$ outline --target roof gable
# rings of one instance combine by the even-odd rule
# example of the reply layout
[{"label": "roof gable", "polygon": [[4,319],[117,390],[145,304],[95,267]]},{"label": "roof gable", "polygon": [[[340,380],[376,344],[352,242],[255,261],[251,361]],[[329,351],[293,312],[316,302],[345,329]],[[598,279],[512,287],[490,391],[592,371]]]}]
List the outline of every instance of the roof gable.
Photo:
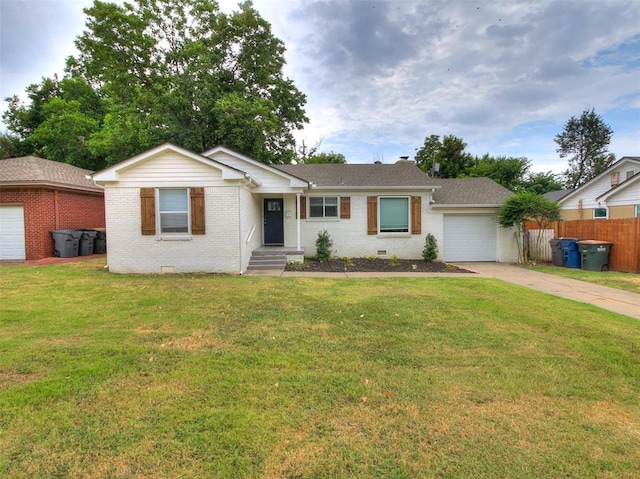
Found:
[{"label": "roof gable", "polygon": [[[573,199],[581,195],[591,189],[595,190],[592,192],[593,196],[589,199],[593,199],[609,192],[616,188],[616,187],[611,188],[607,181],[599,188],[596,187],[612,173],[617,171],[621,171],[630,166],[640,169],[640,157],[629,157],[624,157],[610,165],[609,167],[598,175],[574,190],[559,200],[559,205],[566,205]],[[624,181],[618,184],[619,187]]]},{"label": "roof gable", "polygon": [[126,171],[135,167],[169,151],[174,152],[190,159],[221,171],[223,179],[242,179],[248,176],[245,172],[201,155],[195,153],[191,151],[169,143],[165,143],[102,170],[92,175],[94,180],[103,182],[118,181],[118,177],[119,173]]},{"label": "roof gable", "polygon": [[82,169],[69,164],[45,159],[33,156],[25,156],[0,160],[0,186],[33,186],[38,185],[74,189],[88,191],[103,191],[101,187],[97,186],[92,180],[87,178],[93,171]]},{"label": "roof gable", "polygon": [[631,188],[635,185],[640,184],[640,170],[631,177],[620,183],[615,187],[602,194],[596,198],[597,201],[601,200],[605,200],[621,192],[623,192]]},{"label": "roof gable", "polygon": [[277,166],[267,164],[248,157],[223,146],[218,146],[209,150],[205,151],[202,155],[228,165],[248,172],[262,183],[271,184],[275,175],[279,180],[288,182],[290,187],[304,188],[308,187],[308,182],[298,177],[278,168]]}]

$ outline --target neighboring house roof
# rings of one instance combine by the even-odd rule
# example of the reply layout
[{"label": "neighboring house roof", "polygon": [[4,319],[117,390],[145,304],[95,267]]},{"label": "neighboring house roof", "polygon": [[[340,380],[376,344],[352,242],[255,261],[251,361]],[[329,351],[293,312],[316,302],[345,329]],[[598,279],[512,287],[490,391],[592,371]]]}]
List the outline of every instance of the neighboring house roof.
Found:
[{"label": "neighboring house roof", "polygon": [[[598,175],[579,187],[569,193],[559,200],[560,204],[563,204],[571,198],[579,194],[584,190],[600,180],[600,179],[618,169],[626,163],[632,163],[640,166],[640,157],[632,156],[626,156],[613,163],[605,170]],[[608,189],[604,194],[609,194],[621,185],[627,181],[623,181],[616,186]]]},{"label": "neighboring house roof", "polygon": [[640,181],[640,171],[629,178],[622,182],[617,185],[616,187],[612,188],[596,198],[597,201],[601,200],[605,200],[610,197],[625,190]]},{"label": "neighboring house roof", "polygon": [[330,164],[325,164],[274,165],[277,169],[312,183],[318,187],[347,188],[397,187],[427,187],[432,188],[437,185],[423,172],[412,163],[382,164]]},{"label": "neighboring house roof", "polygon": [[462,178],[440,179],[431,179],[429,180],[442,188],[433,193],[433,199],[435,202],[432,207],[457,205],[464,206],[501,206],[505,199],[513,195],[514,193],[491,179],[484,177],[478,178]]},{"label": "neighboring house roof", "polygon": [[561,190],[551,191],[543,194],[543,196],[547,199],[551,201],[559,201],[565,196],[574,191],[573,189],[565,189]]},{"label": "neighboring house roof", "polygon": [[0,186],[42,186],[98,192],[103,192],[102,188],[98,186],[90,179],[85,178],[93,172],[64,163],[48,160],[33,156],[27,156],[0,160]]}]

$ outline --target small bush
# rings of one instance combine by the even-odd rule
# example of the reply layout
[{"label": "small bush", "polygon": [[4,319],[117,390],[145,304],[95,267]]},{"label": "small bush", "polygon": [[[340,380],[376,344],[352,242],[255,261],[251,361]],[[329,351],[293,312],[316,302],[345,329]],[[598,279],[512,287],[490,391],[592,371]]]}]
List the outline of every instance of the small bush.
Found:
[{"label": "small bush", "polygon": [[397,255],[393,255],[391,258],[391,264],[394,266],[398,266],[400,263],[399,257]]},{"label": "small bush", "polygon": [[426,235],[425,246],[423,250],[423,258],[425,262],[432,262],[436,260],[438,254],[438,250],[436,238],[430,233]]},{"label": "small bush", "polygon": [[326,230],[318,232],[318,236],[315,243],[317,250],[317,254],[316,256],[318,261],[329,261],[331,257],[333,242],[329,234]]}]

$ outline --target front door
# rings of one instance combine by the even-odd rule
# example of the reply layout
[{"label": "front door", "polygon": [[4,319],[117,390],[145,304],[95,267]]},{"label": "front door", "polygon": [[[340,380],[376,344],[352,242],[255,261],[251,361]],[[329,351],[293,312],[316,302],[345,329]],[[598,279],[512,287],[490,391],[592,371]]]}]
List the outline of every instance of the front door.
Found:
[{"label": "front door", "polygon": [[279,245],[284,245],[283,207],[283,198],[264,198],[264,244]]}]

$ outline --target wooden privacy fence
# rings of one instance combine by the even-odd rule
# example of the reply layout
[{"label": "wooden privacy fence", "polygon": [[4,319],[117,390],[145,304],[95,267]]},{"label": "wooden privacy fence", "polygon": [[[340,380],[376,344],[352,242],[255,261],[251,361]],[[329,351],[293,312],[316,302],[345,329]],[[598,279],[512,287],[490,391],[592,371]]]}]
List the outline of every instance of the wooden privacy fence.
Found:
[{"label": "wooden privacy fence", "polygon": [[[554,229],[554,238],[567,237],[605,241],[613,243],[609,259],[609,268],[616,271],[640,273],[640,218],[627,218],[623,219],[604,220],[598,219],[567,221],[560,221],[546,227]],[[527,227],[533,230],[540,227],[530,222]],[[550,247],[546,242],[550,253]]]}]

